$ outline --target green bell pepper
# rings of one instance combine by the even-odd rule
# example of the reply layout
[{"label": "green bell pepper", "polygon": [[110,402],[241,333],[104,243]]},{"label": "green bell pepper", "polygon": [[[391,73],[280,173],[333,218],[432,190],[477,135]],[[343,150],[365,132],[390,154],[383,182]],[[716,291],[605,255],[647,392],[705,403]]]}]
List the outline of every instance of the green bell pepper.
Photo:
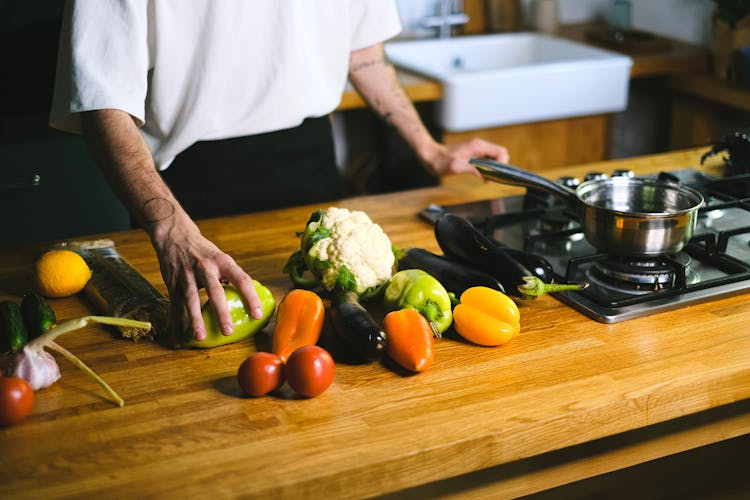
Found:
[{"label": "green bell pepper", "polygon": [[418,269],[405,269],[394,274],[384,292],[384,306],[387,312],[407,308],[415,309],[426,318],[438,336],[448,329],[452,323],[452,304],[450,295],[439,281],[425,271]]},{"label": "green bell pepper", "polygon": [[276,302],[270,290],[257,281],[253,281],[262,305],[263,315],[258,319],[252,318],[240,294],[236,288],[230,285],[223,286],[234,328],[232,335],[223,335],[217,318],[209,299],[202,307],[202,315],[206,328],[207,337],[202,341],[198,341],[194,337],[190,328],[185,334],[184,345],[188,347],[201,348],[208,348],[235,343],[250,337],[262,329],[267,325],[275,310]]}]

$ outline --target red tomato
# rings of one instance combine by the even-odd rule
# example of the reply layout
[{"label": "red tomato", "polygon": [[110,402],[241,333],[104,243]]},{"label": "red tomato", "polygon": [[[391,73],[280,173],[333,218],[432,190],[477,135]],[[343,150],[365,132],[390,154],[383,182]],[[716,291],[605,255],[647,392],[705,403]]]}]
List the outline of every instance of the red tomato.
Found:
[{"label": "red tomato", "polygon": [[306,397],[314,397],[322,393],[330,386],[334,379],[335,365],[332,357],[327,351],[316,345],[306,345],[295,350],[289,357],[285,367],[285,371],[289,385],[299,394]]},{"label": "red tomato", "polygon": [[237,376],[239,384],[242,389],[247,395],[255,397],[264,395],[276,389],[282,385],[284,381],[284,372],[283,365],[279,357],[269,352],[257,352],[249,357],[240,365]]},{"label": "red tomato", "polygon": [[0,376],[0,425],[11,425],[22,421],[31,413],[35,399],[34,393],[31,387],[27,381],[19,377],[8,377]]}]

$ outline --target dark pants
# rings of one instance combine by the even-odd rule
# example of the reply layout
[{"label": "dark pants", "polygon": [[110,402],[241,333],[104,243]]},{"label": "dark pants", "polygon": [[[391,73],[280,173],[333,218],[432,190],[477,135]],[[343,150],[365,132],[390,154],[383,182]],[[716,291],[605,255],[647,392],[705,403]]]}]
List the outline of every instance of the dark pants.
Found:
[{"label": "dark pants", "polygon": [[320,203],[339,199],[345,195],[344,184],[335,162],[331,125],[328,117],[308,118],[298,127],[264,134],[213,141],[199,141],[178,155],[162,176],[188,214],[195,219],[252,212],[305,204]]}]

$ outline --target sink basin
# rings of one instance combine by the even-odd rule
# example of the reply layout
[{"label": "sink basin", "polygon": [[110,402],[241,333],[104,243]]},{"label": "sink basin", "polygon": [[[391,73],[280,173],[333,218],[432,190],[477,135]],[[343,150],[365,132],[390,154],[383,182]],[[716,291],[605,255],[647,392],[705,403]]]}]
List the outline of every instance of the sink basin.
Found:
[{"label": "sink basin", "polygon": [[626,56],[557,37],[533,32],[522,32],[487,35],[464,36],[446,39],[427,39],[387,42],[385,46],[387,57],[396,66],[440,82],[443,87],[443,97],[436,107],[438,124],[448,131],[460,131],[578,116],[622,111],[626,108],[631,60]]}]

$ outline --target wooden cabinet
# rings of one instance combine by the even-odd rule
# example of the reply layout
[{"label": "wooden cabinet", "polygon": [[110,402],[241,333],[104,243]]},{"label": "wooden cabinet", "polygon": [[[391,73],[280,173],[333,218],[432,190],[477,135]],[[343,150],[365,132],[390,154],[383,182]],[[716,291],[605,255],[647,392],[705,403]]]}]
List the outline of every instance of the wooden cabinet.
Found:
[{"label": "wooden cabinet", "polygon": [[528,169],[537,171],[566,165],[599,161],[609,158],[609,150],[611,142],[611,132],[612,114],[603,114],[577,117],[514,125],[464,132],[444,132],[443,143],[450,145],[475,138],[481,138],[504,146],[509,150],[512,163]]},{"label": "wooden cabinet", "polygon": [[673,92],[671,122],[670,147],[674,149],[706,145],[713,142],[725,134],[735,130],[747,130],[750,119],[750,88],[740,86],[712,76],[694,76],[676,77],[671,79],[670,86]]}]

